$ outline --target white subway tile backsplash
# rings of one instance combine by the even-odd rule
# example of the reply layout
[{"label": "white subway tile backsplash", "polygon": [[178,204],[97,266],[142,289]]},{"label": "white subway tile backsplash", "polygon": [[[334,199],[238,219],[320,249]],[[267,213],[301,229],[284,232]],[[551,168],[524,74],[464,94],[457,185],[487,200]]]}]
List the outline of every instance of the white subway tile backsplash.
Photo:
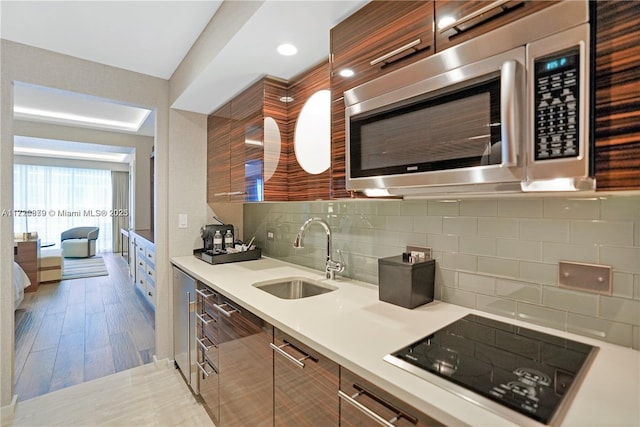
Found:
[{"label": "white subway tile backsplash", "polygon": [[459,251],[459,236],[455,235],[431,234],[427,234],[427,246],[432,248],[434,251],[447,252],[447,253]]},{"label": "white subway tile backsplash", "polygon": [[614,321],[631,324],[636,326],[640,326],[640,301],[611,297],[601,296],[600,305],[600,317]]},{"label": "white subway tile backsplash", "polygon": [[540,285],[535,285],[523,282],[501,279],[496,279],[496,295],[515,300],[537,304],[542,303],[542,290]]},{"label": "white subway tile backsplash", "polygon": [[511,258],[528,261],[542,261],[542,242],[527,241],[512,239],[505,239],[499,238],[497,241],[497,256],[503,258]]},{"label": "white subway tile backsplash", "polygon": [[517,318],[521,320],[557,329],[564,330],[566,329],[566,319],[567,317],[566,312],[541,306],[521,302],[517,302]]},{"label": "white subway tile backsplash", "polygon": [[451,253],[445,252],[443,255],[443,266],[446,268],[459,270],[464,271],[477,271],[478,261],[477,256],[465,254],[459,253]]},{"label": "white subway tile backsplash", "polygon": [[633,299],[634,293],[634,278],[633,274],[625,273],[613,272],[612,289],[612,295],[628,299]]},{"label": "white subway tile backsplash", "polygon": [[572,198],[568,199],[562,198],[547,198],[543,200],[544,210],[544,218],[551,218],[584,219],[599,219],[600,215],[600,200],[596,198],[584,198],[586,199]]},{"label": "white subway tile backsplash", "polygon": [[399,216],[387,216],[387,230],[392,231],[405,232],[409,232],[413,230],[413,222],[411,217]]},{"label": "white subway tile backsplash", "polygon": [[442,287],[442,300],[450,303],[471,308],[476,308],[476,294],[469,292],[447,287]]},{"label": "white subway tile backsplash", "polygon": [[443,229],[443,218],[440,216],[413,216],[413,232],[434,233],[441,234]]},{"label": "white subway tile backsplash", "polygon": [[576,245],[551,242],[543,242],[543,261],[546,263],[552,263],[556,264],[560,261],[570,261],[592,263],[597,263],[598,259],[598,248],[596,244],[588,245]]},{"label": "white subway tile backsplash", "polygon": [[598,316],[598,295],[564,289],[549,287],[544,287],[542,291],[543,293],[543,305],[549,307],[565,311],[587,315],[594,317]]},{"label": "white subway tile backsplash", "polygon": [[516,301],[484,295],[477,295],[476,300],[476,308],[479,310],[503,316],[511,318],[514,318],[516,314]]},{"label": "white subway tile backsplash", "polygon": [[498,199],[498,216],[502,217],[523,218],[541,218],[543,213],[543,206],[542,199]]},{"label": "white subway tile backsplash", "polygon": [[443,217],[443,231],[445,234],[468,235],[477,235],[477,218],[473,217]]},{"label": "white subway tile backsplash", "polygon": [[459,273],[458,278],[458,289],[469,291],[476,293],[491,295],[495,295],[495,285],[496,279],[492,277],[466,273]]},{"label": "white subway tile backsplash", "polygon": [[460,200],[460,215],[463,216],[490,217],[496,217],[498,212],[497,208],[498,204],[497,200]]},{"label": "white subway tile backsplash", "polygon": [[632,347],[633,343],[632,337],[633,329],[631,325],[613,322],[606,320],[578,314],[569,313],[567,317],[567,330],[574,333],[602,340],[608,342],[628,347]]},{"label": "white subway tile backsplash", "polygon": [[443,201],[435,200],[428,200],[428,215],[443,216],[455,216],[459,215],[459,202],[455,200],[447,200]]},{"label": "white subway tile backsplash", "polygon": [[[503,198],[471,200],[348,200],[317,202],[252,203],[244,205],[244,235],[256,235],[264,255],[322,270],[326,240],[321,229],[311,228],[304,242],[309,248],[302,252],[294,251],[291,244],[301,224],[311,216],[326,218],[334,233],[334,248],[343,250],[347,267],[344,276],[377,284],[378,258],[399,255],[407,245],[431,246],[436,264],[436,297],[448,302],[573,332],[640,349],[640,197],[607,196],[593,199],[561,198]],[[611,265],[613,269],[613,295],[609,297],[557,288],[559,260]],[[275,231],[277,240],[266,242],[266,229]]]},{"label": "white subway tile backsplash", "polygon": [[634,242],[634,226],[633,222],[612,221],[604,221],[596,220],[588,221],[574,220],[570,222],[570,242],[574,244],[588,245],[593,243],[626,246],[632,246]]},{"label": "white subway tile backsplash", "polygon": [[558,278],[558,268],[557,264],[547,264],[521,261],[520,264],[519,277],[521,280],[544,285],[557,286]]},{"label": "white subway tile backsplash", "polygon": [[617,271],[633,273],[640,273],[640,247],[625,247],[603,246],[600,249],[600,263],[612,266]]},{"label": "white subway tile backsplash", "polygon": [[539,219],[521,219],[519,225],[520,226],[519,233],[520,239],[525,240],[554,242],[569,243],[569,220]]},{"label": "white subway tile backsplash", "polygon": [[517,238],[519,234],[519,219],[503,218],[478,218],[478,235],[485,237],[498,237]]},{"label": "white subway tile backsplash", "polygon": [[481,273],[494,275],[501,277],[517,278],[519,270],[517,260],[497,258],[498,257],[486,257],[480,256],[478,259],[478,264],[477,271]]},{"label": "white subway tile backsplash", "polygon": [[478,255],[496,256],[496,239],[493,238],[464,235],[459,237],[459,248],[460,252]]}]

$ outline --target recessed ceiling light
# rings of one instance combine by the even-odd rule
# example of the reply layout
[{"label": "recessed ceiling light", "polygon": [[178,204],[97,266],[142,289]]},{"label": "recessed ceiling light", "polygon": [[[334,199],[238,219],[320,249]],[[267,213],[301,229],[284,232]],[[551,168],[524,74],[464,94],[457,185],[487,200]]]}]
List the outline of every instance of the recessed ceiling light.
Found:
[{"label": "recessed ceiling light", "polygon": [[277,49],[278,53],[285,56],[291,56],[296,54],[298,50],[295,46],[291,44],[286,43],[278,46]]},{"label": "recessed ceiling light", "polygon": [[343,77],[351,77],[355,75],[355,72],[351,69],[343,69],[339,71],[339,75]]},{"label": "recessed ceiling light", "polygon": [[279,98],[280,101],[286,103],[292,102],[294,99],[293,97],[289,96],[283,96]]},{"label": "recessed ceiling light", "polygon": [[64,150],[47,149],[24,147],[14,147],[14,153],[15,155],[59,157],[68,158],[83,159],[100,161],[119,162],[124,162],[127,158],[128,154],[122,153],[102,153],[80,152],[76,152]]}]

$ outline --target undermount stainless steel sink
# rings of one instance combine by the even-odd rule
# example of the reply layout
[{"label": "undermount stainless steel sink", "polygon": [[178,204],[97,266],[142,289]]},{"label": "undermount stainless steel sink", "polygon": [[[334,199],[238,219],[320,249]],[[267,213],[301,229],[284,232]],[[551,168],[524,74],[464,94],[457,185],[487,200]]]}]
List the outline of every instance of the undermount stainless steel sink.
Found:
[{"label": "undermount stainless steel sink", "polygon": [[338,288],[318,282],[311,279],[300,277],[289,277],[287,278],[277,279],[255,283],[251,285],[270,294],[282,299],[300,299],[331,292]]}]

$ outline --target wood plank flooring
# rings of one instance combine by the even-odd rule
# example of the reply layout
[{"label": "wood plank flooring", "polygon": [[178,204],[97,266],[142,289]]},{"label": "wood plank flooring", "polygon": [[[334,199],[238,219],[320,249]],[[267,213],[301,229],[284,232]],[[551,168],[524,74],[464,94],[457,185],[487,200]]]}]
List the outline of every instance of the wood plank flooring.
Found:
[{"label": "wood plank flooring", "polygon": [[15,383],[14,393],[22,401],[57,390],[119,372],[151,362],[155,351],[154,313],[137,291],[129,275],[126,260],[116,253],[101,253],[109,272],[109,276],[76,279],[40,284],[37,292],[25,293],[25,299],[16,313],[16,333],[14,373]]},{"label": "wood plank flooring", "polygon": [[2,413],[2,427],[51,426],[172,426],[215,427],[204,408],[191,393],[180,373],[164,360],[142,366],[44,395],[22,402],[17,402],[14,413]]}]

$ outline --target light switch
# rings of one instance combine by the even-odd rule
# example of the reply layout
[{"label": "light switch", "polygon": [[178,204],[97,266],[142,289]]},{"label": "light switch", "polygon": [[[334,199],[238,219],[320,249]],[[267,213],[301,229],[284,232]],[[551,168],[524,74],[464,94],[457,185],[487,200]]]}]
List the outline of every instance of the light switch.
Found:
[{"label": "light switch", "polygon": [[178,228],[187,228],[187,214],[179,214],[178,221]]}]

